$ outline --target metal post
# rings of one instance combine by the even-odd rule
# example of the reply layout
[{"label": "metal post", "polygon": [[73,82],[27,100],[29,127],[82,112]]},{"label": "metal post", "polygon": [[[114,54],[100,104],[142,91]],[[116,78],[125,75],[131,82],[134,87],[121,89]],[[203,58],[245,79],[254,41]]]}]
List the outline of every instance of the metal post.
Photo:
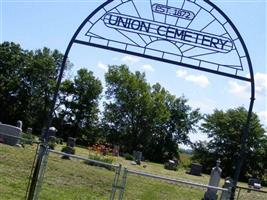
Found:
[{"label": "metal post", "polygon": [[118,186],[118,182],[121,170],[121,163],[117,169],[116,169],[113,183],[112,188],[110,199],[110,200],[114,200],[116,191]]},{"label": "metal post", "polygon": [[31,177],[33,177],[33,172],[34,168],[37,158],[40,146],[39,142],[38,145],[37,145],[35,154],[33,162],[31,169],[31,173],[30,174],[27,188],[25,198],[25,200],[27,200],[27,196],[29,191],[30,183],[31,185],[31,179],[32,181]]},{"label": "metal post", "polygon": [[244,127],[244,132],[241,139],[241,147],[239,155],[236,163],[236,167],[233,181],[234,187],[233,185],[232,191],[231,200],[234,200],[236,187],[244,160],[245,160],[247,148],[248,137],[249,135],[250,124],[254,102],[255,98],[254,83],[253,81],[251,84],[251,99],[246,123]]},{"label": "metal post", "polygon": [[48,160],[48,156],[49,152],[47,147],[46,149],[43,157],[43,160],[40,167],[40,171],[38,181],[36,186],[35,195],[35,199],[39,199],[39,194],[41,190],[43,179],[45,172],[45,171],[47,164]]},{"label": "metal post", "polygon": [[122,184],[120,190],[119,196],[119,200],[122,200],[123,198],[123,196],[125,191],[127,176],[127,172],[128,172],[127,168],[124,168],[124,170],[122,180]]},{"label": "metal post", "polygon": [[237,199],[235,200],[238,200],[240,195],[241,188],[239,188],[238,195],[237,194]]},{"label": "metal post", "polygon": [[47,145],[41,144],[39,150],[37,159],[36,164],[35,166],[33,175],[30,187],[27,200],[34,200],[38,199],[37,193],[37,187],[41,173],[44,160],[47,149],[48,148]]}]

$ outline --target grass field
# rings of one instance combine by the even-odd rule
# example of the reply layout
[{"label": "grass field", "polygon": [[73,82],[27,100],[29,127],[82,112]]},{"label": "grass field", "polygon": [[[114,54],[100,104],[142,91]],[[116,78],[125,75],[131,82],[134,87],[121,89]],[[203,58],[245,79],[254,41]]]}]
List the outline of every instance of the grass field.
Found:
[{"label": "grass field", "polygon": [[[50,153],[40,196],[40,200],[97,200],[108,199],[110,195],[115,171],[88,165],[83,162],[74,159],[70,160],[63,160],[57,155]],[[32,163],[35,152],[36,146],[32,146],[28,145],[24,148],[18,148],[0,144],[0,200],[16,200],[25,199],[25,195]],[[128,174],[127,179],[126,190],[123,199],[132,200],[200,200],[206,190],[187,186],[172,184],[157,180],[138,176],[139,175]],[[184,169],[180,169],[176,171],[165,170],[162,165],[148,162],[143,162],[142,166],[131,165],[130,162],[120,157],[113,157],[115,163],[120,163],[124,167],[134,170],[143,171],[149,173],[162,175],[177,179],[182,179],[207,184],[210,176],[204,175],[199,177],[186,174]],[[267,195],[258,193],[242,191],[240,194],[240,200],[267,200]],[[86,157],[88,156],[88,149],[76,148],[76,154]],[[142,167],[146,164],[146,168]],[[222,179],[221,184],[224,184]]]}]

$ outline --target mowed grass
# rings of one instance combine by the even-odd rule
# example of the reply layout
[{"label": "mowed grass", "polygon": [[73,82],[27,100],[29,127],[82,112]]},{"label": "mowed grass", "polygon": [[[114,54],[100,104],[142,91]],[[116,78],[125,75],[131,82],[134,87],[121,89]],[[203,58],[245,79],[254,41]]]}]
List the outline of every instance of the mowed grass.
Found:
[{"label": "mowed grass", "polygon": [[[88,165],[83,162],[75,159],[69,160],[62,159],[57,155],[50,153],[40,194],[40,200],[96,200],[109,199],[111,192],[115,171]],[[29,178],[31,167],[35,153],[36,146],[32,146],[28,145],[24,148],[18,148],[0,144],[0,200],[16,200],[25,199],[25,195]],[[162,181],[133,174],[128,174],[127,179],[126,188],[123,199],[132,200],[200,200],[203,196],[206,190],[188,186],[173,184]],[[165,170],[161,164],[147,162],[143,162],[141,166],[131,165],[130,162],[120,157],[113,157],[115,163],[120,163],[124,167],[134,170],[141,171],[153,174],[158,174],[176,179],[190,180],[195,182],[207,184],[210,176],[204,175],[199,177],[186,174],[184,169],[180,169],[176,171]],[[250,200],[254,199],[261,200],[267,200],[266,196],[257,193],[248,193],[244,191],[240,195],[241,199]],[[87,158],[89,151],[85,149],[76,147],[76,154]],[[57,150],[62,149],[58,145]],[[222,179],[221,184],[224,184]]]}]

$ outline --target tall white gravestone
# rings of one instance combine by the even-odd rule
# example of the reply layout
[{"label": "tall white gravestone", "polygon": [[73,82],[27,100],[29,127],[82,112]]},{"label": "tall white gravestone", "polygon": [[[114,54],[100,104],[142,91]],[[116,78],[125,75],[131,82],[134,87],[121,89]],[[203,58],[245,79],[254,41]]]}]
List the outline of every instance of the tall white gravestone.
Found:
[{"label": "tall white gravestone", "polygon": [[[216,165],[216,166],[212,168],[210,176],[209,185],[210,186],[218,187],[219,185],[220,180],[221,176],[222,170],[219,166],[220,166],[220,160],[217,160]],[[218,196],[217,195],[217,189],[208,188],[208,189],[204,196],[204,200],[217,200]]]}]

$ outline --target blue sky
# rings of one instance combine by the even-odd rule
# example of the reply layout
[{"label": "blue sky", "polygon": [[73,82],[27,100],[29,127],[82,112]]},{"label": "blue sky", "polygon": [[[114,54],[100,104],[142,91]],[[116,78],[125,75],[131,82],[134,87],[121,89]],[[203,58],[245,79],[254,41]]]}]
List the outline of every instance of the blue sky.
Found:
[{"label": "blue sky", "polygon": [[[171,92],[177,96],[183,95],[189,100],[188,103],[195,108],[200,108],[202,113],[211,113],[215,108],[224,110],[241,106],[248,108],[250,93],[250,87],[245,82],[206,73],[146,59],[79,45],[74,45],[69,55],[69,59],[75,66],[67,76],[72,78],[78,68],[85,67],[93,71],[98,78],[103,81],[104,74],[107,69],[107,65],[118,64],[126,64],[133,70],[145,71],[148,82],[152,84],[158,82]],[[57,49],[64,52],[72,35],[83,20],[98,6],[105,1],[101,0],[95,1],[89,0],[0,0],[1,9],[0,10],[0,41],[12,41],[20,44],[24,49],[37,49],[46,46],[52,49]],[[267,4],[266,0],[213,0],[212,2],[225,12],[239,30],[248,48],[253,65],[256,84],[256,98],[254,110],[260,117],[261,123],[267,126],[267,61],[266,18]],[[206,138],[201,134],[192,135],[192,140],[196,140]]]}]

